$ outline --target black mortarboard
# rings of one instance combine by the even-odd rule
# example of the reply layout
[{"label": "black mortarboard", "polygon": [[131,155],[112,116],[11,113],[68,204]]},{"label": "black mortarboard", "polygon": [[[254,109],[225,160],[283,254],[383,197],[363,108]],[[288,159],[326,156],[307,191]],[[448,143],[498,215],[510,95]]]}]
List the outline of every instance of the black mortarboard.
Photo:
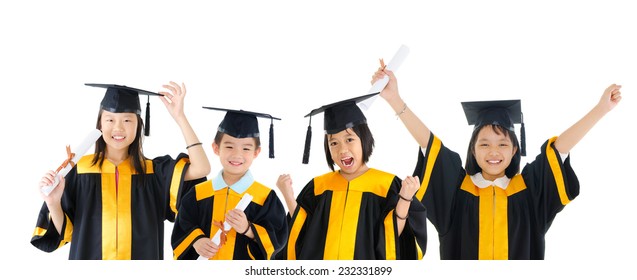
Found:
[{"label": "black mortarboard", "polygon": [[260,136],[257,117],[266,118],[270,119],[271,121],[269,132],[269,158],[274,158],[273,120],[281,120],[280,118],[274,117],[268,114],[239,110],[225,109],[221,108],[209,107],[204,107],[202,108],[220,111],[225,111],[226,115],[219,125],[217,131],[224,133],[236,138],[255,138]]},{"label": "black mortarboard", "polygon": [[373,93],[337,102],[314,109],[304,117],[310,117],[309,125],[306,135],[304,151],[302,163],[307,164],[309,160],[311,137],[311,117],[317,114],[324,112],[324,130],[325,134],[334,134],[346,129],[351,128],[357,125],[367,123],[365,116],[357,104],[366,100],[379,94],[380,93]]},{"label": "black mortarboard", "polygon": [[523,115],[521,109],[521,100],[498,100],[494,101],[485,101],[461,102],[464,111],[469,125],[475,125],[474,130],[488,124],[493,124],[501,126],[514,133],[514,124],[517,123],[521,124],[520,143],[520,151],[522,156],[526,156],[525,137],[525,131],[523,119]]},{"label": "black mortarboard", "polygon": [[106,88],[107,90],[101,102],[101,109],[114,113],[135,113],[140,116],[141,112],[141,108],[139,98],[140,94],[148,96],[147,106],[146,107],[145,126],[144,130],[145,136],[149,136],[150,132],[150,109],[149,96],[163,96],[157,93],[135,88],[112,84],[106,84],[84,83],[88,86]]}]

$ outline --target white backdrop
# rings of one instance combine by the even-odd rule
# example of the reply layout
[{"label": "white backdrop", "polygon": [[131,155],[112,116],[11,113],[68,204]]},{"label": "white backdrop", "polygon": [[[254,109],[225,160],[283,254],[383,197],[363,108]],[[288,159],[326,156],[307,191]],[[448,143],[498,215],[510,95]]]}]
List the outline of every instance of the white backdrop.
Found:
[{"label": "white backdrop", "polygon": [[[424,275],[473,275],[477,272],[486,277],[531,278],[542,275],[613,275],[627,272],[635,260],[634,183],[630,183],[635,141],[628,136],[636,118],[634,95],[637,59],[633,28],[637,25],[636,9],[626,1],[530,1],[523,3],[508,1],[429,1],[416,4],[409,1],[315,1],[228,1],[202,4],[196,1],[110,1],[97,4],[84,1],[24,1],[0,4],[0,64],[4,93],[2,152],[6,157],[2,170],[4,186],[2,209],[6,216],[2,232],[4,268],[29,275],[51,274],[60,279],[71,270],[93,277],[111,278],[125,272],[141,270],[151,276],[186,277],[223,272],[238,278],[248,265],[280,267],[302,265],[312,267],[364,264],[359,262],[227,262],[211,265],[156,262],[67,263],[69,245],[49,255],[28,244],[42,202],[35,188],[44,171],[56,168],[65,157],[65,145],[76,145],[94,127],[103,90],[82,85],[86,83],[113,83],[157,91],[168,81],[184,82],[187,86],[186,113],[204,143],[215,174],[221,167],[210,146],[222,113],[201,109],[204,105],[270,113],[284,120],[275,123],[276,160],[267,159],[267,123],[261,122],[263,152],[253,165],[252,172],[258,180],[274,188],[278,174],[291,172],[297,192],[313,177],[328,171],[322,151],[322,117],[313,119],[312,153],[309,166],[301,163],[307,120],[302,117],[315,107],[366,93],[380,57],[387,62],[402,43],[412,50],[397,74],[402,98],[445,143],[464,158],[471,130],[461,108],[460,101],[521,98],[526,123],[528,160],[534,158],[545,139],[559,134],[590,110],[610,83],[623,84],[623,102],[600,122],[571,152],[571,161],[581,183],[581,194],[559,214],[547,235],[546,262],[440,262],[436,231],[429,226],[429,244],[424,262],[380,262],[375,265],[394,265],[394,277],[420,272]],[[383,99],[378,99],[366,113],[377,145],[368,165],[404,177],[414,170],[417,146]],[[145,138],[145,154],[150,157],[184,152],[186,145],[179,130],[159,100],[152,100],[151,137]],[[170,233],[173,225],[166,222],[166,257],[171,262]],[[40,269],[17,269],[33,262]]]}]

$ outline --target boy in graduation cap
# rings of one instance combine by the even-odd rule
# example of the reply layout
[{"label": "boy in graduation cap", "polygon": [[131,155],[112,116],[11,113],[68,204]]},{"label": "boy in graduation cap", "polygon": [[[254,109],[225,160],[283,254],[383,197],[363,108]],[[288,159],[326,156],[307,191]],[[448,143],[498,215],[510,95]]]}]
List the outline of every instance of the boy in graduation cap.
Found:
[{"label": "boy in graduation cap", "polygon": [[[395,259],[419,259],[424,254],[418,248],[426,249],[426,211],[418,201],[411,202],[419,186],[417,178],[411,177],[402,182],[396,175],[368,167],[367,163],[374,149],[374,139],[368,126],[366,118],[357,104],[379,94],[374,93],[330,104],[311,111],[306,117],[310,117],[324,112],[324,149],[328,167],[333,171],[314,178],[304,187],[295,201],[289,176],[284,174],[277,184],[281,190],[289,207],[291,216],[290,231],[287,248],[280,258],[293,259],[357,260],[370,259],[374,260]],[[312,127],[308,127],[303,163],[308,163]],[[335,164],[341,169],[334,170]]]},{"label": "boy in graduation cap", "polygon": [[[186,92],[185,86],[171,82],[162,86],[170,91],[157,93],[124,86],[109,84],[85,84],[94,87],[107,88],[100,106],[97,121],[97,127],[103,135],[95,142],[95,154],[83,156],[59,183],[48,196],[42,195],[45,202],[41,209],[31,244],[44,251],[51,252],[71,241],[70,259],[163,259],[164,220],[174,221],[180,199],[190,184],[210,173],[210,165],[206,155],[186,117],[183,109]],[[142,150],[142,131],[148,132],[141,117],[139,95],[160,96],[167,109],[182,131],[189,155],[182,153],[174,160],[168,155],[150,159],[145,157]],[[53,171],[48,171],[41,180],[40,187],[52,185],[58,175]],[[147,107],[146,125],[149,120]]]},{"label": "boy in graduation cap", "polygon": [[[425,205],[428,211],[428,217],[439,233],[441,259],[544,259],[545,247],[545,235],[557,214],[579,194],[579,182],[570,164],[569,152],[599,120],[621,101],[621,86],[613,84],[606,88],[596,106],[581,119],[557,137],[552,137],[545,142],[535,160],[527,164],[520,173],[520,158],[525,155],[525,134],[520,100],[461,102],[469,124],[474,125],[464,169],[458,154],[448,149],[409,108],[399,95],[396,76],[390,71],[381,68],[373,75],[372,83],[388,74],[391,79],[381,95],[398,114],[403,123],[420,146],[417,165],[413,174],[425,179],[416,195],[417,199]],[[514,128],[514,123],[521,123],[521,140],[519,143]]]},{"label": "boy in graduation cap", "polygon": [[[284,246],[287,239],[287,223],[285,210],[275,191],[256,181],[250,171],[250,167],[261,151],[259,130],[257,117],[270,119],[270,158],[274,158],[272,120],[281,120],[270,115],[240,110],[233,110],[209,107],[204,108],[213,110],[226,111],[226,115],[218,127],[212,146],[214,153],[218,155],[223,169],[211,180],[198,184],[185,195],[176,220],[171,239],[175,259],[250,260],[250,259],[269,260]],[[245,194],[252,195],[252,200],[243,211],[235,209]],[[220,230],[220,238],[217,245],[211,238]],[[232,227],[225,231],[224,222]]]}]

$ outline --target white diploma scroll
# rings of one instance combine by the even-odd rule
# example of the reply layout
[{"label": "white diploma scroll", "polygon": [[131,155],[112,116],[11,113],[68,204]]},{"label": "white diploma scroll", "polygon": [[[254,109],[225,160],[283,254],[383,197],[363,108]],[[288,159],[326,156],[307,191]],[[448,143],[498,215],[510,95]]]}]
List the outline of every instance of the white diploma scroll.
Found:
[{"label": "white diploma scroll", "polygon": [[[387,64],[386,69],[396,72],[403,62],[409,53],[409,49],[406,45],[402,45],[395,54],[390,62]],[[368,93],[376,93],[382,91],[385,87],[389,81],[389,77],[385,77],[379,80],[374,83]]]},{"label": "white diploma scroll", "polygon": [[53,189],[57,186],[59,182],[59,178],[67,175],[68,173],[82,156],[83,156],[102,134],[100,130],[95,129],[90,132],[80,144],[72,148],[71,150],[74,154],[73,158],[71,159],[72,163],[68,162],[62,169],[58,171],[54,181],[53,185],[47,186],[42,187],[41,190],[47,197]]},{"label": "white diploma scroll", "polygon": [[[247,193],[245,193],[235,208],[239,210],[244,211],[249,204],[252,200],[253,196]],[[222,232],[220,228],[212,238],[212,242],[219,246],[220,241],[220,237]],[[223,230],[227,232],[231,229],[231,226],[226,222],[225,221],[223,225],[224,229]],[[207,260],[209,259],[204,257],[200,256],[199,255],[198,260]]]}]

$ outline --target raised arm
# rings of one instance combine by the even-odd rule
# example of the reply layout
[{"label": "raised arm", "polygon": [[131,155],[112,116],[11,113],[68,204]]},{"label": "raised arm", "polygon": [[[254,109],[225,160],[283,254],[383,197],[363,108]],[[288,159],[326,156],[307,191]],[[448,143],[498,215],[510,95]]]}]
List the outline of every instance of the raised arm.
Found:
[{"label": "raised arm", "polygon": [[209,161],[202,145],[192,145],[200,142],[196,134],[192,128],[184,112],[184,100],[186,93],[186,88],[184,84],[180,85],[172,81],[168,84],[162,86],[171,92],[159,92],[165,96],[161,99],[171,115],[181,129],[188,150],[190,165],[185,175],[185,181],[201,178],[209,174],[211,170]]},{"label": "raised arm", "polygon": [[588,132],[604,115],[612,110],[621,100],[621,85],[613,84],[607,87],[597,105],[590,110],[586,115],[577,122],[562,133],[555,142],[555,148],[562,154],[567,154]]},{"label": "raised arm", "polygon": [[415,115],[399,95],[397,80],[393,72],[381,67],[376,71],[372,77],[372,84],[376,81],[383,78],[385,75],[389,75],[389,81],[386,87],[381,91],[380,96],[384,98],[392,108],[396,114],[401,120],[412,136],[422,148],[427,148],[430,136],[430,131],[426,125]]},{"label": "raised arm", "polygon": [[296,198],[295,200],[292,179],[289,174],[281,174],[277,180],[276,184],[278,188],[281,192],[284,197],[285,202],[289,212],[291,218],[294,214],[297,206]]},{"label": "raised arm", "polygon": [[399,194],[399,198],[395,210],[396,215],[397,219],[397,226],[399,235],[401,235],[404,229],[408,215],[409,208],[415,195],[418,190],[420,186],[420,182],[418,176],[408,176],[402,181],[402,185]]}]

